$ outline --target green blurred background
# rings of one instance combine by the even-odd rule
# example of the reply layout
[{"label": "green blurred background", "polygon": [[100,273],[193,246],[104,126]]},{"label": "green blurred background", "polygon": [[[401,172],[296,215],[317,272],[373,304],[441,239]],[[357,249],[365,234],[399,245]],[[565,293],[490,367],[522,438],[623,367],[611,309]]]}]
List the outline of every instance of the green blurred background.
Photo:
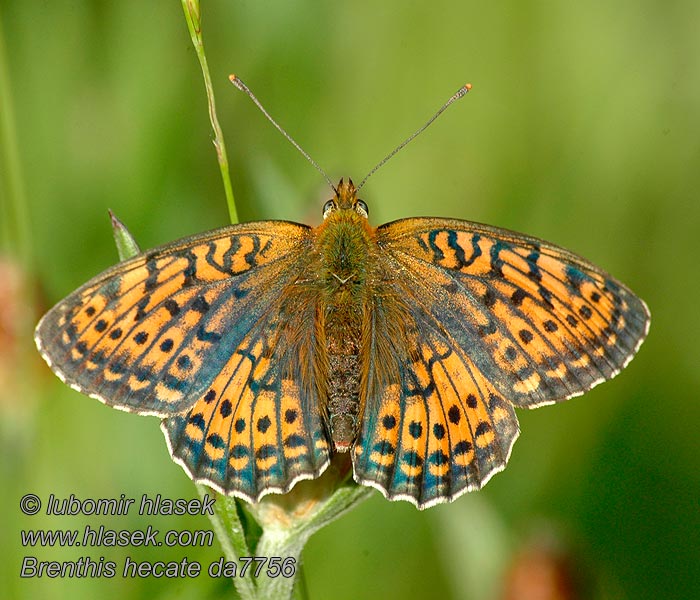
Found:
[{"label": "green blurred background", "polygon": [[[404,502],[389,503],[378,494],[311,539],[304,554],[310,598],[504,598],[524,574],[526,590],[548,569],[580,587],[585,598],[697,598],[700,556],[698,277],[700,154],[700,5],[697,1],[475,2],[243,2],[218,0],[203,4],[204,35],[241,219],[291,219],[316,224],[329,191],[319,176],[227,81],[229,72],[238,73],[293,136],[335,178],[351,176],[357,180],[467,80],[475,89],[379,173],[362,190],[375,224],[401,217],[427,215],[462,217],[528,232],[575,250],[619,277],[647,301],[653,314],[650,338],[621,377],[571,402],[520,415],[522,432],[508,468],[480,492],[421,513]],[[61,385],[40,360],[31,343],[31,326],[41,312],[117,259],[106,213],[111,207],[145,248],[228,223],[228,216],[213,146],[202,79],[179,2],[97,2],[4,0],[0,3],[2,132],[0,167],[3,245],[0,306],[3,315],[1,403],[2,482],[0,571],[6,598],[212,598],[232,594],[231,583],[208,579],[18,579],[23,555],[54,561],[103,556],[108,560],[214,560],[220,548],[22,548],[18,530],[33,528],[210,528],[205,517],[23,517],[17,505],[23,493],[101,498],[160,493],[169,498],[196,497],[194,486],[170,459],[156,419],[116,412]]]}]

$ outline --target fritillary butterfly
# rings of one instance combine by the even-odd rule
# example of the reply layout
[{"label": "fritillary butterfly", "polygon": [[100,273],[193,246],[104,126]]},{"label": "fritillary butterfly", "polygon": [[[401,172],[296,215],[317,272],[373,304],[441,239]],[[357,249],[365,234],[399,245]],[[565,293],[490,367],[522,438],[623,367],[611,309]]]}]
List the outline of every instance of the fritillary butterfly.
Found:
[{"label": "fritillary butterfly", "polygon": [[389,500],[404,499],[422,509],[479,488],[506,465],[519,429],[514,407],[531,408],[571,398],[616,375],[631,360],[647,334],[651,315],[643,301],[602,270],[567,250],[528,236],[467,221],[438,218],[406,218],[374,228],[368,224],[368,210],[351,181],[342,182],[324,208],[324,221],[316,229],[290,222],[264,221],[230,226],[151,250],[118,264],[85,284],[49,311],[36,327],[36,344],[56,375],[74,388],[118,409],[160,417],[171,455],[193,479],[254,503],[269,492],[284,493],[300,480],[319,477],[335,452],[350,452],[355,481],[379,489]]}]

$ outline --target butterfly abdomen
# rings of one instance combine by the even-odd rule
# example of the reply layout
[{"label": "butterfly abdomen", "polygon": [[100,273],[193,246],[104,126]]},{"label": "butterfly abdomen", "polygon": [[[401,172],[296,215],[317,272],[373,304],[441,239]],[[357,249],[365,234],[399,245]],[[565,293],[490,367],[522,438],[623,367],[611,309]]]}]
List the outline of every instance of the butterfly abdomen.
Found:
[{"label": "butterfly abdomen", "polygon": [[356,436],[358,426],[359,404],[359,367],[358,354],[338,353],[329,355],[329,367],[328,410],[331,435],[335,451],[344,452],[349,450]]}]

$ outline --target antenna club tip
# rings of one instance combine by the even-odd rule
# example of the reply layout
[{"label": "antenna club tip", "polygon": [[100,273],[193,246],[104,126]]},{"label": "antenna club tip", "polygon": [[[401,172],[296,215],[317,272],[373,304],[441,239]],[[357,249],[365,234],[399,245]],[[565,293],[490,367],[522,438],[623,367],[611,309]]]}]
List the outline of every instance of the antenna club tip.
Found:
[{"label": "antenna club tip", "polygon": [[470,83],[466,83],[464,86],[464,88],[467,90],[465,91],[470,91],[472,88],[472,84]]},{"label": "antenna club tip", "polygon": [[231,83],[238,89],[244,92],[249,93],[249,91],[246,86],[243,82],[238,76],[234,74],[230,74],[228,78]]}]

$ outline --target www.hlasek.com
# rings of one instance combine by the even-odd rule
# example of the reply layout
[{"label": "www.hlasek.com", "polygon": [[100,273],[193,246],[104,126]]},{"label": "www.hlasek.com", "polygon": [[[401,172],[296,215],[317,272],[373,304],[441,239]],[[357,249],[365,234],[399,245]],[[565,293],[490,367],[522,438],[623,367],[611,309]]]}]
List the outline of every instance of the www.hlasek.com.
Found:
[{"label": "www.hlasek.com", "polygon": [[[125,578],[146,577],[166,578],[187,577],[194,578],[205,572],[211,577],[238,577],[266,575],[270,577],[292,577],[297,570],[294,557],[240,557],[237,561],[215,560],[207,565],[185,558],[180,561],[136,561],[127,556],[122,568],[118,569],[117,563],[102,556],[96,558],[84,556],[72,561],[55,561],[39,560],[36,556],[28,555],[23,558],[20,573],[21,578],[94,578],[103,577],[110,578],[120,575]],[[21,542],[24,547],[49,547],[60,546],[93,548],[158,546],[202,547],[214,544],[214,532],[210,530],[170,530],[163,532],[149,525],[145,530],[114,529],[87,525],[82,529],[21,529]],[[127,515],[132,509],[140,515],[213,515],[216,499],[206,494],[203,499],[172,499],[144,494],[140,499],[128,498],[123,494],[118,498],[80,499],[73,496],[60,499],[51,494],[46,502],[44,513],[48,515]],[[42,500],[36,494],[27,494],[20,500],[20,509],[26,515],[37,515],[42,509]]]}]

